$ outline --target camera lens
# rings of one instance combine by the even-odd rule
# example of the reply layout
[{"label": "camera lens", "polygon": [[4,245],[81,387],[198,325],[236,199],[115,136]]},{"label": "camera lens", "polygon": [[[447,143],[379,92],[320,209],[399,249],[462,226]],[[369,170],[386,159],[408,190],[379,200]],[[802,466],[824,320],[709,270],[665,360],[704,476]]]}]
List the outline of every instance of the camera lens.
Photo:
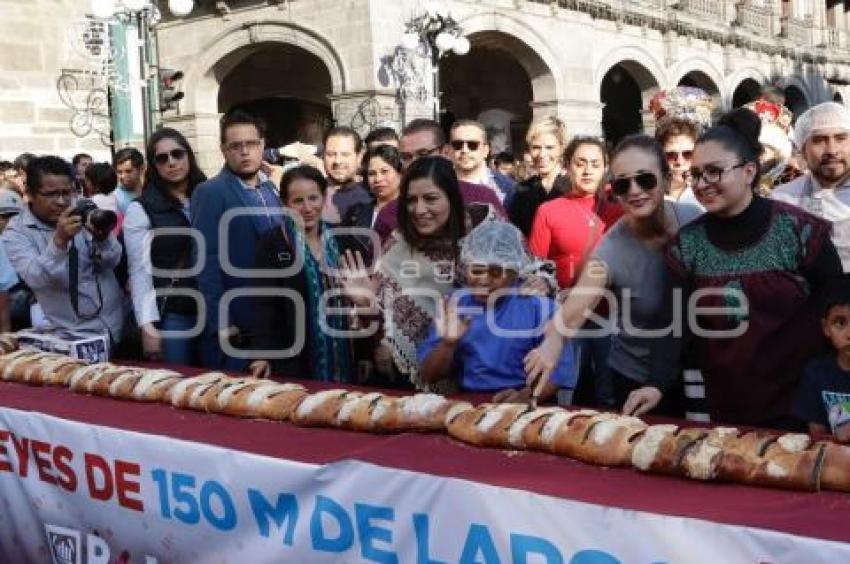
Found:
[{"label": "camera lens", "polygon": [[117,224],[117,217],[116,213],[109,210],[99,209],[90,210],[91,222],[92,226],[99,231],[104,232],[111,231]]}]

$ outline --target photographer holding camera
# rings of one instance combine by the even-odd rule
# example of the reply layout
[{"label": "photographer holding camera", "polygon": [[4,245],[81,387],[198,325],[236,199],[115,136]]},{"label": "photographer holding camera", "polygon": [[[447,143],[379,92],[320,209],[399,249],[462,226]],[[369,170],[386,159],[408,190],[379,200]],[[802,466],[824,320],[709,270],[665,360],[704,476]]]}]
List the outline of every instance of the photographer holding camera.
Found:
[{"label": "photographer holding camera", "polygon": [[74,177],[70,164],[58,156],[41,156],[28,163],[26,186],[30,204],[10,221],[2,237],[4,248],[19,277],[31,288],[51,325],[57,328],[103,334],[108,333],[113,344],[120,340],[123,322],[123,295],[113,271],[121,257],[121,246],[111,231],[117,220],[116,213],[99,209],[89,200],[77,198],[73,183]]}]

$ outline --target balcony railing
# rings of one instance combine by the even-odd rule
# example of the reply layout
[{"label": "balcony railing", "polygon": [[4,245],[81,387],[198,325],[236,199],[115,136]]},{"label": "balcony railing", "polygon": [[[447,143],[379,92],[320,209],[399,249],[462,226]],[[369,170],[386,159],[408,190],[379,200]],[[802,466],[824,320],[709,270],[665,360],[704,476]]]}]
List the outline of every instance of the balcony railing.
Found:
[{"label": "balcony railing", "polygon": [[737,6],[737,22],[739,26],[755,34],[770,37],[775,36],[775,31],[773,28],[773,11],[771,7],[757,6],[746,2]]},{"label": "balcony railing", "polygon": [[812,23],[808,20],[799,20],[788,17],[783,17],[781,23],[782,27],[781,31],[781,35],[795,44],[803,46],[811,46],[813,42],[812,29]]},{"label": "balcony railing", "polygon": [[723,21],[725,14],[725,2],[722,0],[681,0],[680,5],[685,12],[717,21]]},{"label": "balcony railing", "polygon": [[[725,45],[730,39],[738,44],[772,55],[783,52],[789,43],[804,48],[803,57],[814,60],[815,30],[811,17],[799,19],[788,16],[778,17],[778,0],[735,0],[735,15],[729,14],[730,0],[524,0],[529,3],[585,13],[596,19],[610,20],[665,32],[673,30],[682,35],[689,35]],[[850,52],[850,30],[826,30],[818,31],[818,40],[833,51]],[[739,35],[729,24],[736,26],[747,33]],[[476,3],[485,3],[490,0],[467,0]]]},{"label": "balcony railing", "polygon": [[848,47],[847,36],[846,31],[833,28],[827,28],[827,44],[830,49],[844,49]]}]

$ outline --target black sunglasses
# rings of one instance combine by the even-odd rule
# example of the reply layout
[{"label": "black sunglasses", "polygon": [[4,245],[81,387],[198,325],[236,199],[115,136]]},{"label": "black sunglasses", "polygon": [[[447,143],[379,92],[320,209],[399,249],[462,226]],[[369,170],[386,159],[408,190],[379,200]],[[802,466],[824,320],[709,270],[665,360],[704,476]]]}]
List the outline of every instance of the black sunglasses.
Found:
[{"label": "black sunglasses", "polygon": [[179,161],[186,157],[187,151],[181,148],[175,148],[168,152],[156,154],[154,157],[155,164],[162,165],[167,164],[170,158],[176,161]]},{"label": "black sunglasses", "polygon": [[450,144],[453,150],[458,151],[462,150],[465,144],[471,151],[477,151],[481,145],[481,142],[476,140],[454,140],[450,142]]},{"label": "black sunglasses", "polygon": [[615,178],[611,183],[611,188],[614,194],[618,196],[623,196],[628,193],[633,179],[641,189],[645,191],[654,189],[658,184],[658,179],[655,174],[648,172],[643,172],[630,177]]},{"label": "black sunglasses", "polygon": [[693,150],[688,150],[684,151],[666,151],[665,154],[667,161],[677,161],[680,157],[685,160],[691,160],[693,156]]}]

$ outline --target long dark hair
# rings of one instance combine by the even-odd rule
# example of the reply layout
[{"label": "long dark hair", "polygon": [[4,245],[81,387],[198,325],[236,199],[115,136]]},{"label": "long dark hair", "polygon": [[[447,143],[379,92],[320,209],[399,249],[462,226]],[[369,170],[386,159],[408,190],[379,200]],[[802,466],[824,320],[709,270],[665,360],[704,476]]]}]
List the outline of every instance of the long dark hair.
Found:
[{"label": "long dark hair", "polygon": [[207,177],[198,166],[195,154],[185,137],[175,129],[166,127],[155,131],[149,139],[146,148],[146,156],[147,164],[145,182],[146,189],[153,187],[159,190],[165,195],[170,196],[170,192],[166,183],[159,174],[155,164],[155,150],[158,143],[165,139],[171,139],[187,151],[187,157],[189,161],[188,184],[188,195],[190,195],[197,185],[205,181]]},{"label": "long dark hair", "polygon": [[459,251],[459,241],[465,234],[465,213],[457,177],[451,162],[443,157],[437,156],[420,157],[411,164],[405,173],[401,181],[399,196],[398,215],[398,223],[403,239],[414,249],[422,248],[426,241],[416,230],[411,219],[407,204],[410,184],[414,181],[425,178],[431,180],[435,186],[443,192],[449,201],[450,208],[448,220],[442,231],[442,237],[451,242],[452,248],[456,255]]}]

